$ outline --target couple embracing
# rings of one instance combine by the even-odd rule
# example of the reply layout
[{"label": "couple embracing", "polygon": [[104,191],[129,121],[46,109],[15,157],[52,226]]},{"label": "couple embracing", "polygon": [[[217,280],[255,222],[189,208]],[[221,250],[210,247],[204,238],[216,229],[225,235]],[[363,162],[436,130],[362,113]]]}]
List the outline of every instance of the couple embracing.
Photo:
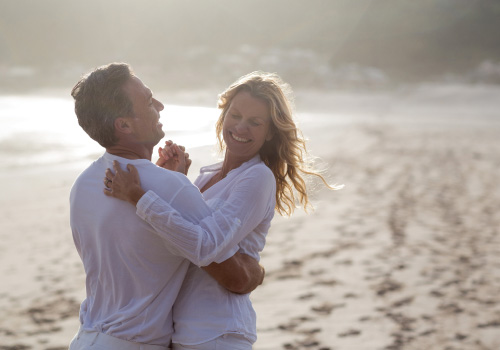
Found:
[{"label": "couple embracing", "polygon": [[128,64],[114,63],[93,70],[82,78],[72,90],[78,122],[88,135],[107,151],[79,175],[72,188],[70,196],[70,223],[76,248],[82,260],[86,276],[86,297],[80,308],[80,328],[70,345],[70,350],[102,349],[139,350],[190,349],[251,349],[256,339],[256,316],[248,295],[264,280],[264,269],[258,262],[275,211],[282,215],[290,215],[298,202],[307,207],[308,198],[304,175],[316,175],[330,188],[319,173],[307,167],[305,161],[305,143],[293,120],[286,86],[276,74],[254,72],[240,78],[219,95],[218,107],[221,111],[216,127],[217,137],[225,158],[220,163],[203,167],[193,185],[186,176],[191,160],[183,148],[169,141],[159,151],[160,157],[156,165],[151,162],[154,148],[165,135],[159,118],[164,105],[154,97],[152,91],[137,77]]}]

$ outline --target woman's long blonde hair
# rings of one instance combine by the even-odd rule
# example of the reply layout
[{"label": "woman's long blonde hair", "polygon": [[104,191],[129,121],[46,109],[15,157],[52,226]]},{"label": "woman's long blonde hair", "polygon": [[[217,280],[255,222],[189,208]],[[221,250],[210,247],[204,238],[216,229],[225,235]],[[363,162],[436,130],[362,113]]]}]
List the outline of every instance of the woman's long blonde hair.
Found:
[{"label": "woman's long blonde hair", "polygon": [[225,147],[222,134],[224,119],[233,98],[241,91],[247,91],[254,97],[265,101],[269,108],[271,119],[271,130],[273,137],[270,141],[266,141],[259,152],[262,160],[272,171],[276,180],[276,209],[280,215],[291,216],[296,206],[296,200],[295,191],[298,196],[298,201],[306,211],[309,204],[308,195],[305,181],[301,174],[317,176],[329,189],[338,189],[339,187],[329,185],[320,173],[312,169],[306,164],[305,159],[307,154],[305,141],[301,132],[297,127],[292,117],[291,95],[292,91],[289,85],[283,82],[279,76],[273,73],[259,72],[253,72],[240,78],[219,95],[218,108],[222,110],[216,125],[216,131],[220,152],[224,151]]}]

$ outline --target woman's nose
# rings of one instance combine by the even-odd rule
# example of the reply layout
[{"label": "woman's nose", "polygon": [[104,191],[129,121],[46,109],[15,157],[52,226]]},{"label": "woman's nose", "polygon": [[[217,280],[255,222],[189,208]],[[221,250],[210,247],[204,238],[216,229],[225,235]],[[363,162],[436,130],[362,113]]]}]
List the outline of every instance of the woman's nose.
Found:
[{"label": "woman's nose", "polygon": [[245,122],[241,120],[235,125],[236,132],[241,133],[245,131],[247,126]]}]

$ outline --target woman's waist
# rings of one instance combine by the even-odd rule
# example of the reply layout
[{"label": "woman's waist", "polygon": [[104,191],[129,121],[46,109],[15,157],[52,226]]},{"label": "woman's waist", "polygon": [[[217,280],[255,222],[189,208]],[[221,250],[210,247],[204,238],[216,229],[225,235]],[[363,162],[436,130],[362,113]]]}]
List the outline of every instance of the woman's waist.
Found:
[{"label": "woman's waist", "polygon": [[208,341],[208,338],[228,333],[236,333],[243,334],[251,340],[256,336],[256,316],[248,294],[237,294],[230,292],[221,286],[203,270],[195,268],[200,271],[190,271],[174,304],[173,315],[176,342],[188,344],[193,344],[194,339],[201,341]]}]

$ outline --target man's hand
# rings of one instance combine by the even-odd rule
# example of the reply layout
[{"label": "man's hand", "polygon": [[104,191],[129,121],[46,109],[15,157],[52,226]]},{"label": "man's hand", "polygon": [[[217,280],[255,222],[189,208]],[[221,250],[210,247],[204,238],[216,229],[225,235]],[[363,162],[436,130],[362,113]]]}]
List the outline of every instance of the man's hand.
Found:
[{"label": "man's hand", "polygon": [[214,278],[219,284],[233,293],[242,294],[248,294],[262,284],[264,278],[265,272],[264,268],[254,259],[248,255],[237,252],[235,255],[220,264],[214,263],[202,268]]}]

